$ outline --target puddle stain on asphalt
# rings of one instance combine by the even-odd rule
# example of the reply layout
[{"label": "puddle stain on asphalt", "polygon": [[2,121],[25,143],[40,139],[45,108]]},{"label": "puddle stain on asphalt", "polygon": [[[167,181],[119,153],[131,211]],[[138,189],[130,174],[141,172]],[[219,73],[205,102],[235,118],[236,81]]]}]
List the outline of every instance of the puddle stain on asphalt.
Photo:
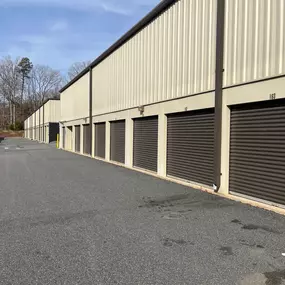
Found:
[{"label": "puddle stain on asphalt", "polygon": [[281,285],[285,279],[285,270],[276,270],[278,271],[269,272],[265,272],[264,275],[267,279],[265,284],[268,285]]},{"label": "puddle stain on asphalt", "polygon": [[254,243],[251,243],[243,239],[239,240],[239,242],[241,243],[239,244],[254,248],[257,248],[264,249],[264,246]]},{"label": "puddle stain on asphalt", "polygon": [[143,203],[137,207],[142,208],[147,208],[151,209],[155,208],[157,211],[164,212],[171,211],[172,208],[175,207],[175,212],[186,214],[192,211],[196,208],[212,209],[228,207],[231,207],[235,205],[232,201],[223,200],[219,198],[213,197],[209,200],[192,200],[193,197],[187,193],[183,194],[173,195],[168,197],[164,197],[160,199],[151,197],[142,197]]},{"label": "puddle stain on asphalt", "polygon": [[232,247],[226,246],[222,246],[224,247],[220,247],[220,251],[222,251],[223,255],[228,256],[234,255],[233,254],[233,252]]},{"label": "puddle stain on asphalt", "polygon": [[271,233],[277,234],[281,234],[282,233],[278,231],[271,228],[267,226],[258,225],[252,224],[244,224],[240,221],[237,219],[235,219],[230,222],[237,224],[238,224],[242,226],[241,228],[247,230],[261,230]]},{"label": "puddle stain on asphalt", "polygon": [[182,239],[176,239],[164,238],[166,239],[162,239],[163,245],[167,247],[172,247],[170,246],[176,245],[183,246],[188,244],[193,245],[194,245],[194,243],[186,241]]}]

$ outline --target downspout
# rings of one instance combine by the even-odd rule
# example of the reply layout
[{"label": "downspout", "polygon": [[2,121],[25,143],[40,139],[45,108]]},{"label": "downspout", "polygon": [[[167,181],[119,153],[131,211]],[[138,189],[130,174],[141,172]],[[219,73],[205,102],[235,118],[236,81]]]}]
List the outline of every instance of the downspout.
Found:
[{"label": "downspout", "polygon": [[40,141],[41,137],[40,139],[41,135],[40,129],[41,125],[41,111],[39,107],[39,124],[38,128],[39,126],[38,134],[39,136],[38,141]]},{"label": "downspout", "polygon": [[216,63],[215,86],[215,121],[214,144],[214,183],[213,187],[215,192],[219,192],[221,181],[221,154],[222,132],[222,110],[223,88],[223,80],[224,66],[223,68],[224,60],[224,41],[225,19],[225,0],[217,0],[217,14],[216,47]]},{"label": "downspout", "polygon": [[45,130],[44,132],[45,128],[44,123],[45,111],[45,107],[44,109],[45,103],[43,106],[43,124],[42,122],[43,128],[42,132],[43,138],[43,142],[45,142]]},{"label": "downspout", "polygon": [[89,71],[89,125],[90,147],[89,152],[92,157],[92,141],[93,135],[92,137],[93,125],[92,108],[93,100],[92,95],[93,97],[92,90],[92,69],[90,66]]}]

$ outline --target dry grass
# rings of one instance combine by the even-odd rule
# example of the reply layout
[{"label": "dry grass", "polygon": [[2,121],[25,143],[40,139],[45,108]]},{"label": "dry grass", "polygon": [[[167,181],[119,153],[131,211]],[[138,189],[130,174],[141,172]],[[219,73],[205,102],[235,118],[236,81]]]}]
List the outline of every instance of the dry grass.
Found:
[{"label": "dry grass", "polygon": [[0,130],[0,137],[23,137],[24,133],[24,131],[18,131],[4,130]]}]

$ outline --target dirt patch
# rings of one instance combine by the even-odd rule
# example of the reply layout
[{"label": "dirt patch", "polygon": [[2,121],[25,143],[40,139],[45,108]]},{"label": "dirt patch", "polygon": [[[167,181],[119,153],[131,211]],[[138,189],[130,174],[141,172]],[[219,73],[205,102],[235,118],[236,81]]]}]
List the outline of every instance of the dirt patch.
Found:
[{"label": "dirt patch", "polygon": [[0,138],[5,139],[3,138],[16,137],[23,137],[24,135],[24,131],[6,131],[0,130]]}]

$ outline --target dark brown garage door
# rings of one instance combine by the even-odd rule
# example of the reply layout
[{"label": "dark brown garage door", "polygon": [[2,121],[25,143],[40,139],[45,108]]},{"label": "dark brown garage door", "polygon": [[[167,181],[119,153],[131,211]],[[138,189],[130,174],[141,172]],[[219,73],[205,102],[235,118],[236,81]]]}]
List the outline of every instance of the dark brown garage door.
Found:
[{"label": "dark brown garage door", "polygon": [[126,121],[123,120],[119,121],[111,122],[110,126],[111,140],[111,149],[110,157],[112,161],[116,161],[121,163],[125,163],[125,122]]},{"label": "dark brown garage door", "polygon": [[134,161],[133,163],[135,167],[137,167],[157,172],[157,163],[158,141],[158,117],[157,116],[153,117],[134,119],[134,152],[133,150],[134,157]]},{"label": "dark brown garage door", "polygon": [[104,123],[98,123],[96,124],[95,125],[95,156],[103,158],[105,158],[105,150],[106,144],[105,146],[106,128],[106,124]]},{"label": "dark brown garage door", "polygon": [[285,101],[272,101],[259,103],[242,105],[233,107],[231,111],[231,128],[230,151],[230,191],[285,205]]},{"label": "dark brown garage door", "polygon": [[90,154],[91,139],[90,134],[90,126],[89,124],[87,125],[83,125],[83,153],[86,154]]},{"label": "dark brown garage door", "polygon": [[193,111],[169,115],[168,117],[167,138],[167,175],[207,185],[212,186],[214,173],[214,109],[209,109],[205,110]]},{"label": "dark brown garage door", "polygon": [[81,142],[80,135],[80,125],[76,126],[75,127],[75,150],[76,152],[80,152],[80,140]]}]

